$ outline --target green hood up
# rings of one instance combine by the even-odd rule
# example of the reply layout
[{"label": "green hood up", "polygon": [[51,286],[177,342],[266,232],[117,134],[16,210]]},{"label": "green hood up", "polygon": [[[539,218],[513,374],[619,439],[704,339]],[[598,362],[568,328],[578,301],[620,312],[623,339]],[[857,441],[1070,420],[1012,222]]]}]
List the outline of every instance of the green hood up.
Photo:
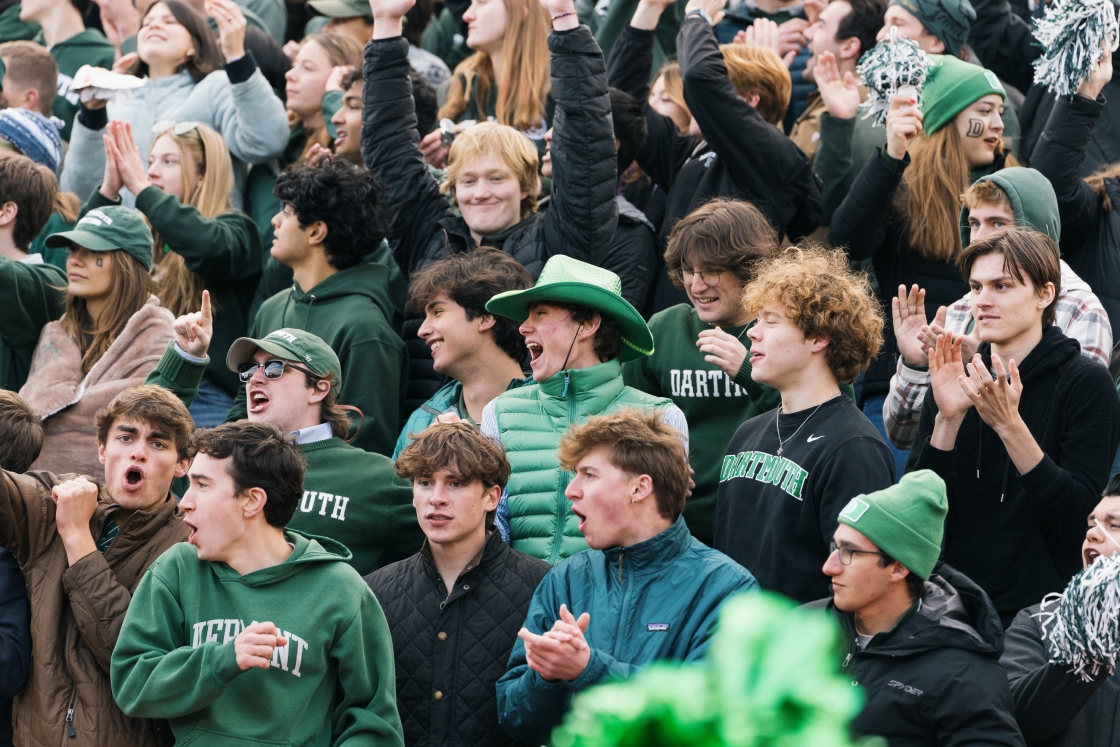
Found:
[{"label": "green hood up", "polygon": [[[1008,195],[1013,209],[1018,227],[1028,227],[1046,234],[1057,244],[1060,239],[1061,225],[1057,198],[1050,181],[1037,170],[1024,167],[1011,167],[1002,169],[976,181],[992,181]],[[968,222],[968,208],[963,206],[960,215],[960,226],[962,247],[966,247],[971,243]]]}]

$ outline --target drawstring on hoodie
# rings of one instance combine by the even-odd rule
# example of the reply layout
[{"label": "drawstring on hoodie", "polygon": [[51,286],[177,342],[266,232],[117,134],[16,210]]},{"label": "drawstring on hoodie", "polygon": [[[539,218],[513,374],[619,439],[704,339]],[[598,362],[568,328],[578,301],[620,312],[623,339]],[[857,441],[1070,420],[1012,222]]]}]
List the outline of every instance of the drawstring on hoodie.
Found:
[{"label": "drawstring on hoodie", "polygon": [[565,374],[563,393],[562,391],[561,399],[566,399],[570,383],[570,376],[567,370],[567,364],[572,350],[582,327],[582,321],[578,325],[571,344],[565,358],[562,368]]},{"label": "drawstring on hoodie", "polygon": [[303,328],[308,330],[309,326],[309,318],[312,304],[318,299],[314,294],[308,296],[310,302],[307,306]]}]

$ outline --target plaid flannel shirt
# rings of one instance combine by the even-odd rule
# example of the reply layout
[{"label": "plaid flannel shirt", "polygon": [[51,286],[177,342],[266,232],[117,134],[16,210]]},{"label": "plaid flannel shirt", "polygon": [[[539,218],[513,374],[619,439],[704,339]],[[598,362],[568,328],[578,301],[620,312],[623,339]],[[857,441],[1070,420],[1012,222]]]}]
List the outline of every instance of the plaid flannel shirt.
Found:
[{"label": "plaid flannel shirt", "polygon": [[[1067,336],[1078,340],[1083,355],[1108,367],[1113,343],[1111,327],[1105,310],[1088,285],[1062,260],[1061,264],[1061,288],[1057,303],[1055,323]],[[889,392],[883,406],[883,416],[885,429],[892,443],[899,449],[911,449],[917,431],[923,402],[930,383],[929,371],[910,368],[899,355],[896,373],[892,378]],[[954,334],[961,335],[968,333],[972,320],[970,305],[970,295],[966,295],[947,309],[945,328]]]}]

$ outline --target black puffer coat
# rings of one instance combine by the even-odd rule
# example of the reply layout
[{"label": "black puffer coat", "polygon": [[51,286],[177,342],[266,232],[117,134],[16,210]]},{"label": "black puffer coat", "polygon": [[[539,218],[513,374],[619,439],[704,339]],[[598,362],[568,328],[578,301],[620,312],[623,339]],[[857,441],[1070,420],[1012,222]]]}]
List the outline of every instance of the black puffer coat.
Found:
[{"label": "black puffer coat", "polygon": [[505,671],[518,632],[523,623],[536,587],[552,566],[510,549],[494,531],[487,541],[480,564],[459,576],[450,595],[433,563],[423,551],[365,577],[386,615],[392,636],[396,661],[398,707],[408,747],[493,747],[518,744],[499,726],[495,684]]},{"label": "black puffer coat", "polygon": [[610,85],[634,96],[644,108],[648,133],[646,143],[636,160],[657,186],[668,192],[666,212],[658,233],[663,245],[674,224],[697,207],[715,197],[727,197],[749,201],[758,207],[777,231],[787,233],[794,241],[814,231],[821,222],[820,184],[806,156],[781,130],[765,121],[756,109],[740,98],[731,82],[712,26],[696,15],[684,19],[676,43],[686,102],[700,126],[704,140],[680,134],[675,122],[651,109],[647,102],[655,32],[627,26],[615,42],[610,59]]},{"label": "black puffer coat", "polygon": [[825,608],[836,616],[842,628],[846,648],[841,671],[864,689],[866,705],[850,726],[856,734],[885,736],[891,747],[949,747],[971,745],[1018,747],[1025,744],[1015,720],[1006,675],[998,661],[1003,645],[1004,631],[994,607],[985,593],[967,577],[947,565],[938,564],[926,585],[923,599],[890,631],[875,635],[862,652],[855,644],[856,632],[852,614],[837,611],[831,599],[812,603],[810,607]]}]

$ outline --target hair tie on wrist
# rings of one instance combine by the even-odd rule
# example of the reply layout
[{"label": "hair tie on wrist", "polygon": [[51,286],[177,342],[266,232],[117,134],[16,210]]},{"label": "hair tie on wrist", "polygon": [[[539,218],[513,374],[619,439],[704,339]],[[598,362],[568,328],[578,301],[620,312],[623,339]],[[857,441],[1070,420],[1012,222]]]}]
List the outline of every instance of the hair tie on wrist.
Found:
[{"label": "hair tie on wrist", "polygon": [[552,16],[551,15],[551,19],[554,23],[557,20],[568,16],[577,15],[576,11],[572,11],[566,12]]}]

